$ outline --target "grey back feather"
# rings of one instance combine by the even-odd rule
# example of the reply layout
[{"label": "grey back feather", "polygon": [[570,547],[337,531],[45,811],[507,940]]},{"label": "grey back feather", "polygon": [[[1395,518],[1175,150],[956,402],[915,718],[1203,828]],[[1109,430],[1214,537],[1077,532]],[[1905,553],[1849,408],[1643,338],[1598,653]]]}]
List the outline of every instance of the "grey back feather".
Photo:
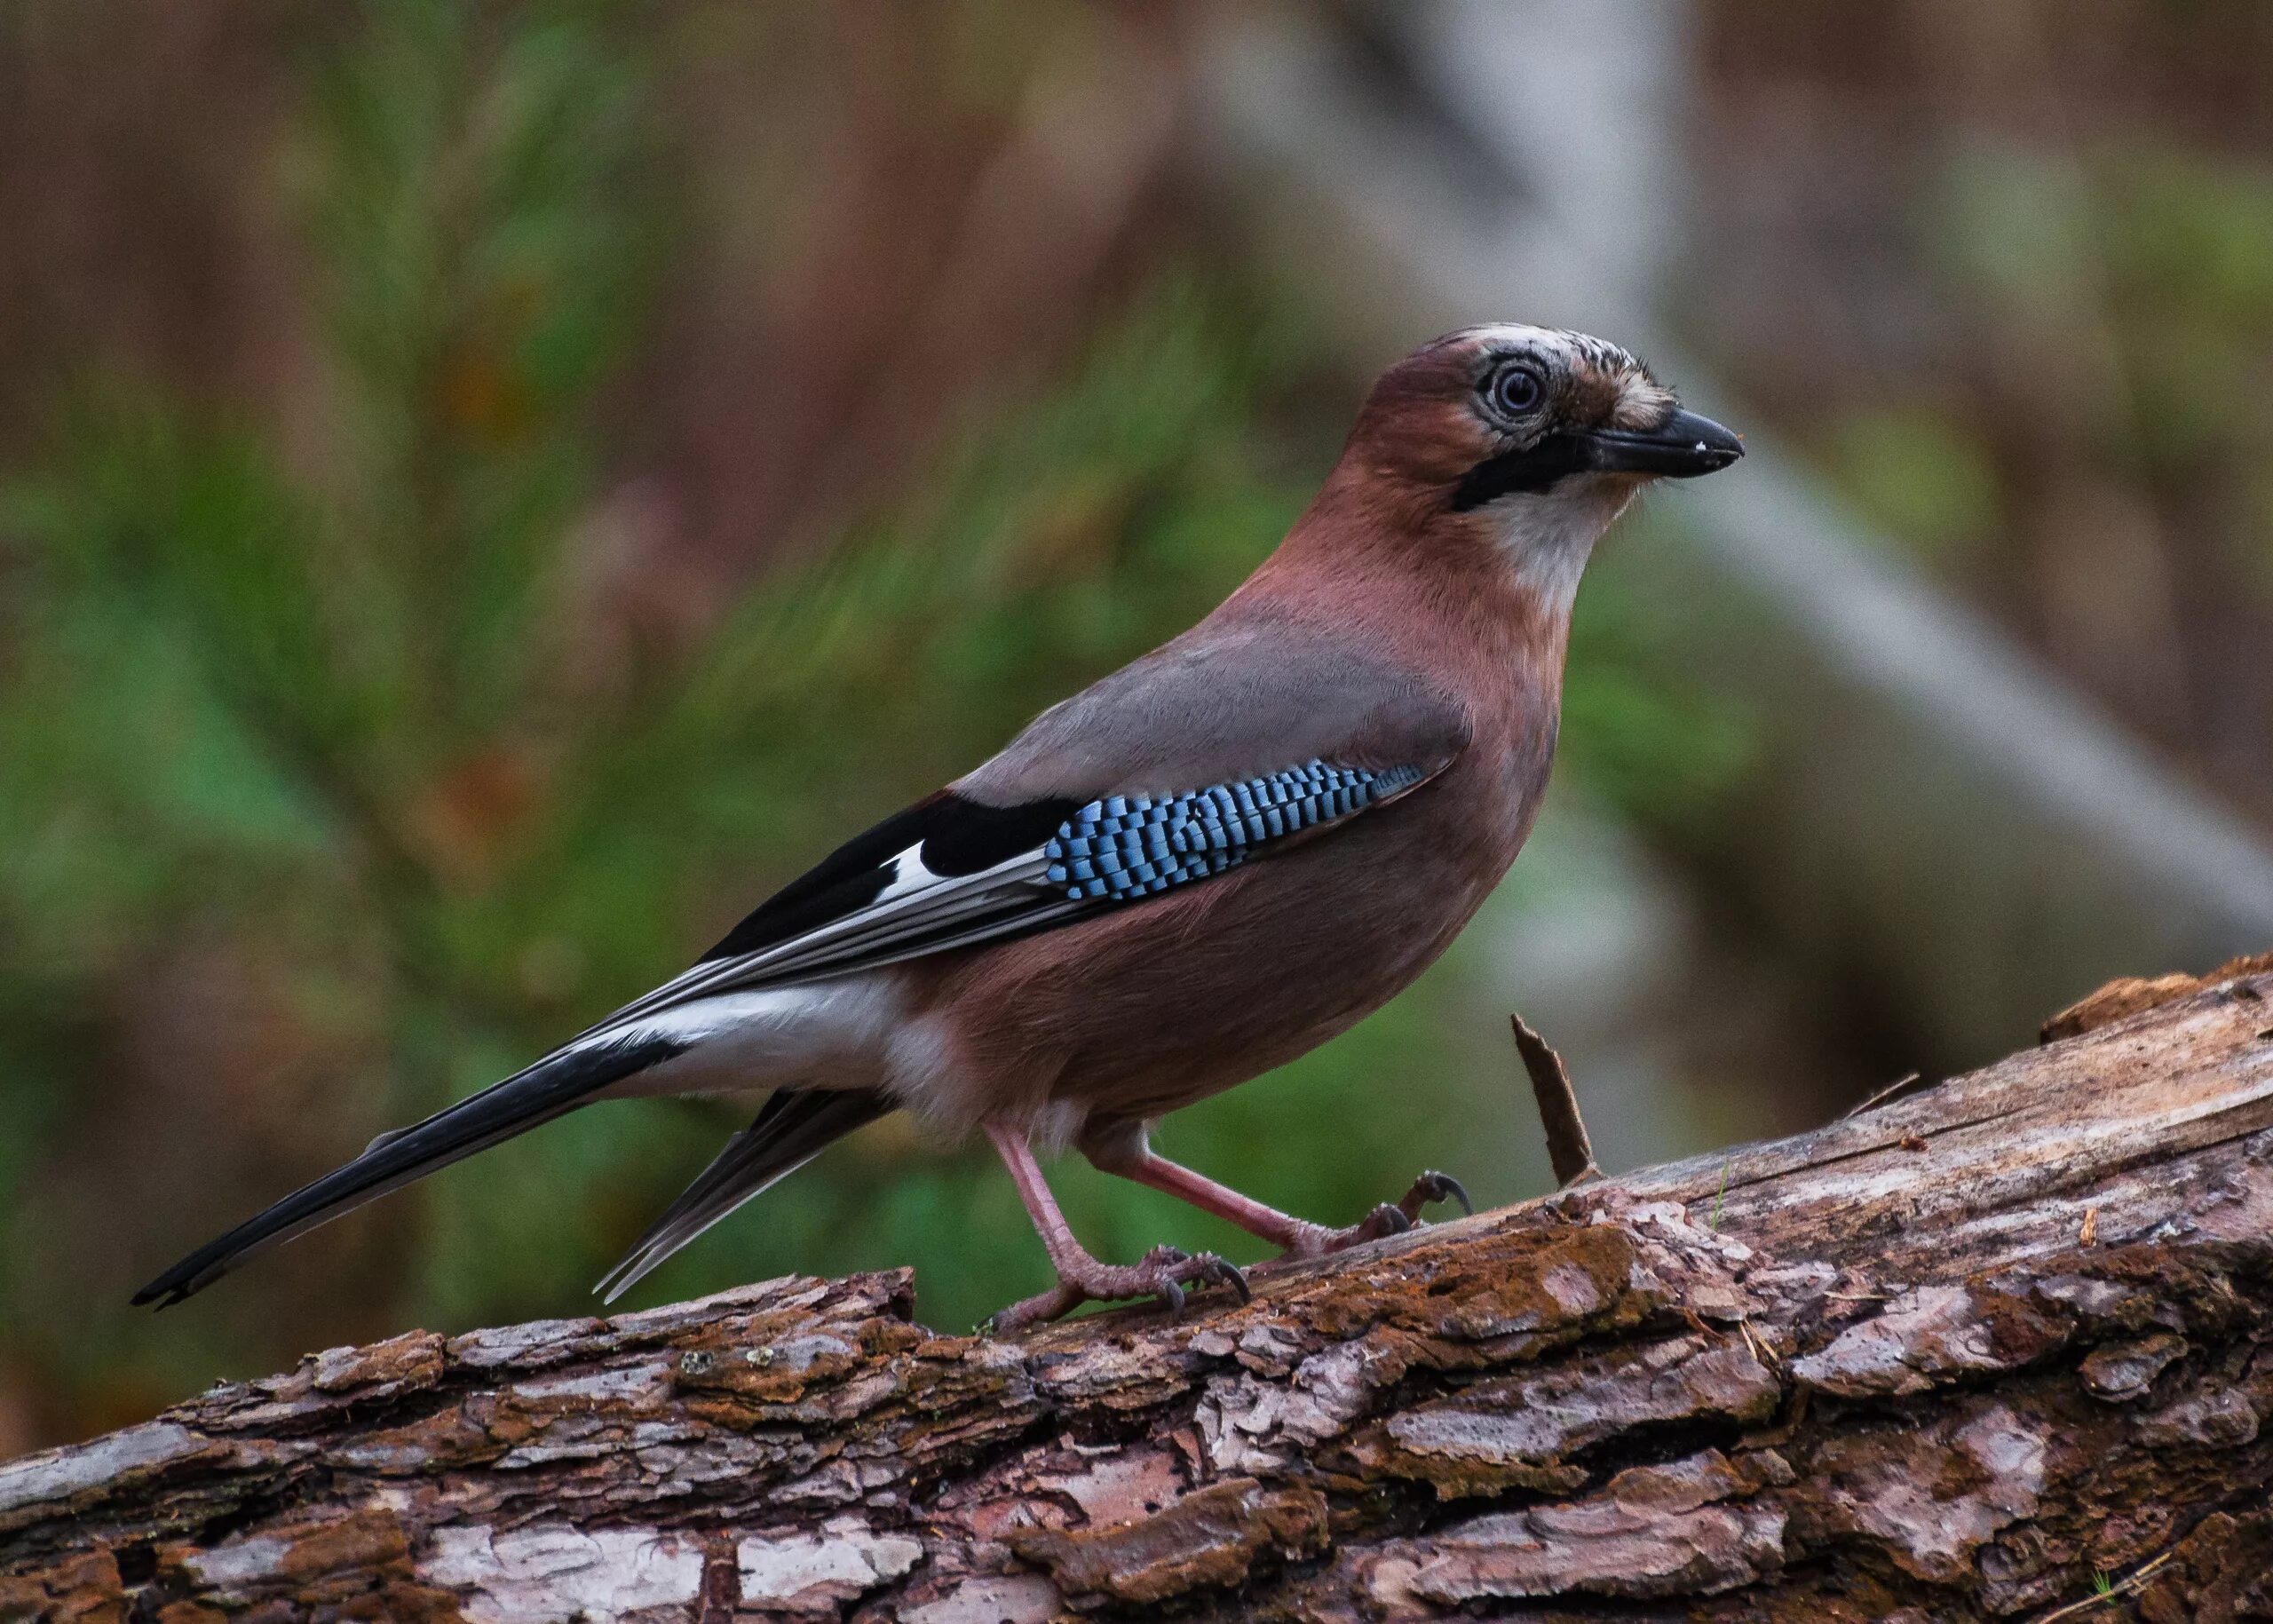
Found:
[{"label": "grey back feather", "polygon": [[1352,767],[1417,766],[1432,772],[1460,753],[1469,739],[1465,709],[1422,674],[1289,621],[1260,615],[1208,622],[1044,712],[994,757],[957,783],[956,791],[996,806],[1063,796],[1081,801],[1115,794],[1161,794],[1254,776],[1317,757]]}]

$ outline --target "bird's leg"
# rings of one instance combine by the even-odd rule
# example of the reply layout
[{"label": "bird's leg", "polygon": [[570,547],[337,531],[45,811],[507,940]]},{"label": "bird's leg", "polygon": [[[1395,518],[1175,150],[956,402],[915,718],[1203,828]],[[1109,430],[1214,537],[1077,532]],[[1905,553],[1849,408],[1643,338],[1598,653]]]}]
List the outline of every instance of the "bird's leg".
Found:
[{"label": "bird's leg", "polygon": [[1214,1281],[1232,1286],[1244,1301],[1248,1294],[1244,1278],[1235,1267],[1209,1253],[1189,1256],[1173,1247],[1159,1247],[1135,1265],[1108,1265],[1088,1253],[1072,1234],[1034,1157],[1025,1129],[989,1121],[986,1133],[1007,1168],[1059,1279],[1057,1287],[1000,1311],[987,1323],[992,1331],[1008,1332],[1062,1316],[1084,1301],[1109,1301],[1152,1296],[1161,1297],[1174,1312],[1183,1307],[1185,1285],[1197,1281]]},{"label": "bird's leg", "polygon": [[1226,1221],[1299,1258],[1315,1257],[1410,1229],[1428,1204],[1452,1198],[1470,1213],[1473,1206],[1458,1181],[1438,1172],[1423,1172],[1399,1202],[1381,1204],[1357,1224],[1337,1230],[1290,1216],[1161,1156],[1141,1145],[1135,1149],[1091,1153],[1099,1168],[1163,1192]]}]

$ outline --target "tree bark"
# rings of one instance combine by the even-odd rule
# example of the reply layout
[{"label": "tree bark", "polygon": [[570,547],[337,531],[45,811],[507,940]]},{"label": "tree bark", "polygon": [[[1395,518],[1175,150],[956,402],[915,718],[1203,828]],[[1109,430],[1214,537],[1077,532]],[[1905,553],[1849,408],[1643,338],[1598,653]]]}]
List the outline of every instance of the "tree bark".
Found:
[{"label": "tree bark", "polygon": [[0,1467],[0,1618],[722,1620],[795,1615],[968,1624],[1067,1615],[1399,1620],[1466,1616],[1659,1620],[2246,1619],[2273,1610],[2273,959],[2203,978],[2119,984],[2055,1021],[2058,1042],[1795,1138],[1649,1170],[1400,1237],[1325,1263],[1259,1271],[1252,1305],[1206,1295],[1177,1320],[1128,1310],[1004,1341],[937,1335],[910,1322],[905,1274],[777,1280],[668,1309],[327,1351],[281,1377],[223,1386],[144,1425]]}]

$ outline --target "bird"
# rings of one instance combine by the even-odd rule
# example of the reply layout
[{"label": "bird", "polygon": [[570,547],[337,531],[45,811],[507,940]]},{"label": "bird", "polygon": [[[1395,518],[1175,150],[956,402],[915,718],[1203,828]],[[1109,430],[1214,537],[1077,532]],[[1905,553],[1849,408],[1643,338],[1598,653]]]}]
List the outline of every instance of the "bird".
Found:
[{"label": "bird", "polygon": [[991,1328],[1012,1332],[1094,1302],[1155,1298],[1181,1308],[1187,1287],[1247,1286],[1223,1258],[1163,1246],[1121,1265],[1095,1257],[1069,1230],[1036,1156],[1065,1151],[1214,1214],[1297,1258],[1319,1256],[1408,1228],[1436,1201],[1469,1202],[1457,1180],[1435,1173],[1342,1229],[1283,1213],[1155,1153],[1148,1136],[1160,1117],[1279,1066],[1347,1029],[1414,980],[1458,935],[1524,846],[1550,774],[1572,602],[1595,544],[1644,485],[1724,470],[1743,455],[1738,436],[1689,409],[1625,348],[1573,331],[1502,322],[1463,329],[1422,345],[1377,377],[1318,495],[1272,552],[1199,623],[1042,713],[975,771],[851,839],[762,903],[690,967],[512,1075],[372,1143],[359,1155],[186,1256],[135,1295],[136,1304],[178,1303],[256,1255],[429,1173],[599,1099],[632,1096],[764,1094],[757,1112],[596,1287],[611,1301],[688,1242],[858,1128],[903,1111],[946,1141],[986,1138],[1016,1186],[1057,1277],[1053,1288],[997,1313]]}]

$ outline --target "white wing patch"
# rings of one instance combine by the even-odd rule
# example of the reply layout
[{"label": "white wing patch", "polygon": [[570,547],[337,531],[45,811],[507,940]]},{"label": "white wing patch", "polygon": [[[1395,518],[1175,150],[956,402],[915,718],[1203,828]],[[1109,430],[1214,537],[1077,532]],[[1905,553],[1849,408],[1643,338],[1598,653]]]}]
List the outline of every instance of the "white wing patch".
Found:
[{"label": "white wing patch", "polygon": [[931,871],[921,860],[922,842],[917,842],[893,858],[894,877],[875,899],[878,906],[943,882],[944,877]]},{"label": "white wing patch", "polygon": [[868,905],[772,946],[735,957],[701,963],[616,1012],[577,1040],[618,1036],[662,1010],[692,1005],[735,990],[789,986],[968,945],[1053,922],[1082,909],[1046,882],[1047,861],[1041,846],[974,874],[946,877],[924,866],[917,845],[894,858],[894,876]]}]

